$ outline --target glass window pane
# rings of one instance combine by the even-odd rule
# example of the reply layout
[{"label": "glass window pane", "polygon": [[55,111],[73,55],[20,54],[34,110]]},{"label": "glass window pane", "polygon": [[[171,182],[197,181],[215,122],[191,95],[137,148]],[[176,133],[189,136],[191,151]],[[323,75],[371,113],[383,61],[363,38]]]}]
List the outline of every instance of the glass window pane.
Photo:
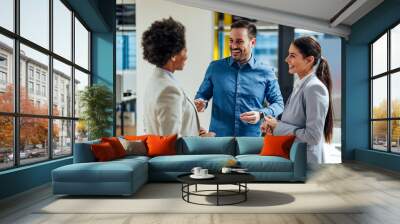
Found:
[{"label": "glass window pane", "polygon": [[380,74],[387,71],[387,34],[385,34],[377,40],[372,46],[373,50],[372,55],[373,76]]},{"label": "glass window pane", "polygon": [[21,44],[20,63],[20,80],[21,84],[20,91],[20,107],[21,113],[30,114],[34,114],[47,115],[48,113],[49,100],[48,87],[48,63],[49,59],[48,56],[33,49]]},{"label": "glass window pane", "polygon": [[81,70],[75,69],[75,117],[80,117],[81,111],[81,109],[79,105],[80,103],[80,96],[81,92],[85,89],[85,87],[89,86],[89,75],[80,71]]},{"label": "glass window pane", "polygon": [[[117,32],[116,37],[116,68],[118,73],[122,73],[126,71],[129,71],[136,70],[136,32],[132,31],[125,31],[123,32]],[[132,76],[131,74],[128,75]]]},{"label": "glass window pane", "polygon": [[0,3],[0,26],[9,30],[11,31],[15,30],[13,28],[13,21],[14,13],[13,0],[1,0]]},{"label": "glass window pane", "polygon": [[394,69],[400,67],[400,24],[391,30],[391,69]]},{"label": "glass window pane", "polygon": [[398,88],[399,88],[400,84],[400,72],[398,72],[396,73],[391,75],[391,116],[393,117],[400,118],[400,92]]},{"label": "glass window pane", "polygon": [[40,118],[21,117],[20,120],[20,164],[34,163],[40,161],[49,159],[48,146],[48,119]]},{"label": "glass window pane", "polygon": [[253,51],[254,52],[254,56],[256,57],[258,61],[262,61],[266,63],[267,63],[267,65],[273,68],[277,75],[278,67],[278,27],[275,28],[277,29],[273,31],[261,30],[257,33],[257,43]]},{"label": "glass window pane", "polygon": [[72,153],[72,121],[70,120],[53,120],[53,157],[59,157],[69,155],[73,154]]},{"label": "glass window pane", "polygon": [[36,1],[28,0],[20,0],[20,31],[22,36],[31,41],[47,49],[49,45],[49,0],[34,0]]},{"label": "glass window pane", "polygon": [[391,148],[392,146],[391,151],[393,152],[400,153],[400,120],[395,120],[391,121]]},{"label": "glass window pane", "polygon": [[79,121],[75,121],[75,143],[87,141],[88,139],[88,131],[86,122],[83,120],[77,120]]},{"label": "glass window pane", "polygon": [[385,151],[387,151],[387,121],[373,121],[372,123],[372,127],[373,137],[372,135],[373,141],[373,149]]},{"label": "glass window pane", "polygon": [[72,117],[72,83],[71,66],[65,64],[55,59],[53,61],[53,92],[52,90],[53,96],[53,115],[65,117]]},{"label": "glass window pane", "polygon": [[373,95],[373,113],[372,118],[386,118],[388,117],[387,112],[387,77],[385,76],[380,78],[372,80],[373,87],[372,91]]},{"label": "glass window pane", "polygon": [[75,63],[86,69],[89,69],[89,33],[79,20],[75,17]]},{"label": "glass window pane", "polygon": [[14,83],[13,62],[13,40],[6,37],[0,34],[0,112],[14,112]]},{"label": "glass window pane", "polygon": [[72,12],[59,0],[53,0],[53,43],[54,43],[53,47],[53,51],[71,61],[71,51],[72,45],[71,41],[72,35],[72,23],[71,25]]},{"label": "glass window pane", "polygon": [[7,168],[12,167],[14,163],[13,144],[13,118],[10,116],[0,116],[0,166],[0,170]]}]

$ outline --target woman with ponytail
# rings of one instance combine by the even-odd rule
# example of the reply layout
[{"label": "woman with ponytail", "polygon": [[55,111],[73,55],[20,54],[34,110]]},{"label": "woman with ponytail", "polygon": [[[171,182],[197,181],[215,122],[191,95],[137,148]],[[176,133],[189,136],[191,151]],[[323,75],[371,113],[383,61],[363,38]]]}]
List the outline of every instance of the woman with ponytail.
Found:
[{"label": "woman with ponytail", "polygon": [[298,80],[295,81],[293,91],[285,105],[285,109],[280,120],[270,117],[266,117],[261,127],[263,132],[269,132],[274,135],[296,135],[296,141],[307,143],[307,163],[323,163],[324,157],[323,152],[323,145],[324,141],[330,143],[332,139],[333,123],[333,111],[331,94],[332,92],[332,82],[330,73],[328,63],[321,55],[321,48],[319,43],[312,37],[300,37],[291,43],[286,61],[289,67],[289,73],[298,76]]}]

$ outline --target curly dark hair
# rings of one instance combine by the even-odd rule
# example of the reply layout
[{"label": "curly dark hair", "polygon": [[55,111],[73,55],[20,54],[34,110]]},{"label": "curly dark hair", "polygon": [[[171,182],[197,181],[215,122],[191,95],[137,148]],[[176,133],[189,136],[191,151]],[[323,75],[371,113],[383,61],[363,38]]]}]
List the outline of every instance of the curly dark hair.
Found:
[{"label": "curly dark hair", "polygon": [[169,17],[168,19],[164,19],[157,21],[153,22],[149,28],[143,33],[142,40],[143,54],[143,58],[152,64],[156,65],[158,67],[163,67],[168,61],[172,57],[177,54],[181,51],[186,47],[185,34],[185,27],[181,23],[174,20],[173,18]]}]

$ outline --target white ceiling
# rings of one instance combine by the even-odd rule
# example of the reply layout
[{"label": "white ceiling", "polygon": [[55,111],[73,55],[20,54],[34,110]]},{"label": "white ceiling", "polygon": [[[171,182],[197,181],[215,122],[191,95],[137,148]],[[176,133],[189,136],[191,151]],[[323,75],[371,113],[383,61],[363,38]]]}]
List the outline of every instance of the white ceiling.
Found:
[{"label": "white ceiling", "polygon": [[329,20],[347,4],[352,0],[253,0],[249,1],[237,0],[223,0],[226,2],[234,2],[263,8],[268,9],[273,9],[298,15],[316,18],[320,19]]},{"label": "white ceiling", "polygon": [[[180,4],[236,15],[268,22],[316,31],[341,36],[347,38],[351,31],[350,27],[359,19],[384,1],[382,0],[293,0],[167,0]],[[351,6],[335,17],[337,14],[351,2]]]}]

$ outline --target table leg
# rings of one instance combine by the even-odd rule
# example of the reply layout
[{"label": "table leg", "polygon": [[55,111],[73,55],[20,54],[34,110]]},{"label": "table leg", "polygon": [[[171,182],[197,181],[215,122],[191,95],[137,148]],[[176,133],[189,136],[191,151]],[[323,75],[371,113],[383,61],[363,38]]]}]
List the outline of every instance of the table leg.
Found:
[{"label": "table leg", "polygon": [[245,184],[245,201],[247,201],[247,191],[248,193],[247,185],[247,181]]},{"label": "table leg", "polygon": [[197,187],[197,183],[195,186],[195,192],[199,191],[198,190]]},{"label": "table leg", "polygon": [[217,206],[219,206],[219,184],[217,184]]},{"label": "table leg", "polygon": [[188,184],[187,187],[187,192],[188,190],[187,197],[187,201],[190,202],[189,200],[190,190],[190,184]]}]

